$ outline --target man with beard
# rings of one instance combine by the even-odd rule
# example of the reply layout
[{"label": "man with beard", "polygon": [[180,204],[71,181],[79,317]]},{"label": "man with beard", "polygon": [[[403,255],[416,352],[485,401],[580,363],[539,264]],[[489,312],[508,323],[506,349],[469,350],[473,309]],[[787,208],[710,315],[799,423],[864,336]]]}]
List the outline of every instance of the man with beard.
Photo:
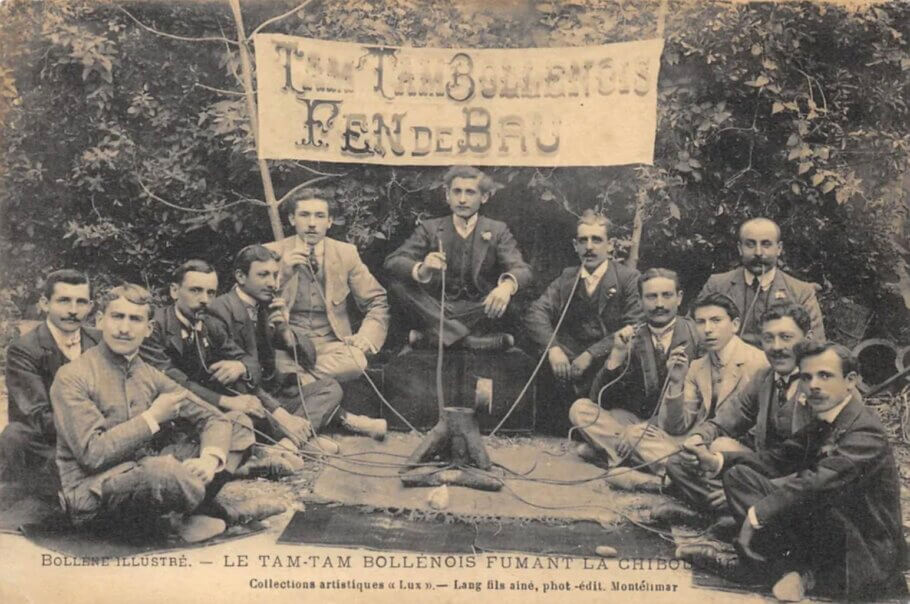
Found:
[{"label": "man with beard", "polygon": [[811,337],[818,341],[824,341],[825,337],[821,311],[816,296],[814,285],[800,280],[784,272],[777,267],[779,257],[783,250],[780,227],[774,222],[766,218],[754,218],[743,223],[739,230],[739,249],[742,266],[727,272],[711,275],[698,297],[711,293],[721,293],[732,299],[737,306],[741,319],[739,336],[749,344],[760,346],[761,334],[761,325],[758,319],[767,308],[776,303],[787,302],[804,307],[809,314],[811,325]]},{"label": "man with beard", "polygon": [[[667,473],[671,478],[674,491],[685,501],[693,503],[699,510],[710,514],[727,509],[721,481],[703,474],[692,449],[708,447],[711,452],[732,451],[763,451],[783,442],[811,421],[811,413],[804,403],[807,394],[799,386],[795,347],[805,340],[811,325],[809,315],[803,307],[785,303],[772,306],[762,316],[762,346],[770,366],[759,371],[746,387],[734,395],[729,402],[719,409],[714,417],[699,425],[683,444],[684,451],[667,463]],[[672,503],[657,506],[652,512],[652,521],[693,520],[697,517],[689,510]]]},{"label": "man with beard", "polygon": [[574,245],[582,266],[566,268],[530,307],[524,320],[531,340],[542,349],[548,346],[559,317],[568,303],[568,308],[561,326],[547,352],[550,370],[564,390],[569,390],[572,401],[579,394],[588,392],[594,376],[603,364],[611,350],[616,332],[624,327],[636,324],[642,316],[638,288],[639,272],[609,259],[614,248],[608,234],[608,219],[587,209],[578,221]]},{"label": "man with beard", "polygon": [[92,308],[92,294],[90,282],[84,273],[70,269],[51,272],[47,277],[42,295],[38,304],[47,317],[45,322],[13,341],[7,350],[6,381],[8,392],[8,423],[0,435],[0,480],[20,481],[27,482],[39,491],[54,495],[57,489],[56,470],[54,461],[56,434],[49,395],[49,390],[59,367],[78,358],[84,351],[98,343],[100,335],[96,330],[83,324]]},{"label": "man with beard", "polygon": [[[627,459],[637,463],[654,461],[662,452],[662,448],[655,454],[648,439],[636,444],[630,435],[639,431],[647,423],[656,424],[655,412],[667,378],[667,362],[670,351],[684,351],[690,359],[696,356],[697,335],[692,319],[678,316],[677,311],[683,297],[677,274],[671,270],[652,267],[638,278],[638,288],[647,325],[636,332],[634,326],[628,325],[614,333],[612,348],[605,363],[596,376],[589,397],[577,400],[569,411],[570,422],[588,441],[576,449],[583,458],[595,461],[603,455],[612,467]],[[632,475],[637,478],[636,487],[657,489],[661,480],[656,476],[622,469],[625,483]],[[609,390],[601,390],[609,383]]]},{"label": "man with beard", "polygon": [[856,389],[858,363],[846,348],[833,342],[819,343],[807,339],[796,350],[799,374],[814,419],[787,440],[759,452],[729,451],[715,454],[702,447],[691,448],[703,469],[715,475],[722,472],[725,494],[740,531],[735,543],[749,569],[774,581],[773,594],[781,601],[800,601],[808,590],[837,600],[907,598],[907,585],[903,576],[905,551],[900,504],[900,480],[886,432],[876,413],[866,407]]}]

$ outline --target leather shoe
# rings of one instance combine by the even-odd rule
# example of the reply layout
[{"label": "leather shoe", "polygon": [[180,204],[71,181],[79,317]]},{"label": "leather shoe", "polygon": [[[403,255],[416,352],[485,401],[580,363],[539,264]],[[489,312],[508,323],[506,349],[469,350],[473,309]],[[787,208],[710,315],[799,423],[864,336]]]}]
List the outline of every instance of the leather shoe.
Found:
[{"label": "leather shoe", "polygon": [[195,543],[207,540],[216,536],[222,533],[226,530],[226,522],[222,519],[204,515],[196,514],[182,519],[177,527],[177,532],[184,542],[189,543]]},{"label": "leather shoe", "polygon": [[258,457],[252,457],[235,471],[235,476],[239,478],[255,478],[262,477],[270,479],[276,479],[294,474],[295,470],[294,464],[282,455],[275,453],[265,453]]},{"label": "leather shoe", "polygon": [[514,344],[514,339],[511,334],[503,333],[493,333],[482,335],[468,335],[463,340],[464,347],[473,350],[509,350]]},{"label": "leather shoe", "polygon": [[387,422],[383,419],[376,419],[350,413],[346,413],[342,419],[341,422],[344,427],[353,432],[367,435],[375,439],[380,441],[385,438],[387,430]]},{"label": "leather shoe", "polygon": [[735,579],[742,569],[738,556],[734,553],[720,551],[711,545],[705,544],[680,545],[676,550],[675,558],[687,561],[694,567],[711,572],[725,578]]},{"label": "leather shoe", "polygon": [[706,529],[705,536],[723,542],[732,542],[738,534],[741,524],[736,521],[735,518],[729,515],[724,515],[719,518]]},{"label": "leather shoe", "polygon": [[282,513],[287,509],[284,504],[266,496],[253,496],[242,499],[227,501],[217,496],[213,502],[221,517],[226,521],[228,525],[243,524]]},{"label": "leather shoe", "polygon": [[787,602],[797,602],[802,601],[805,597],[807,592],[813,588],[815,583],[814,578],[811,572],[800,573],[796,571],[791,571],[782,576],[775,584],[772,589],[773,596],[780,601]]},{"label": "leather shoe", "polygon": [[650,519],[652,523],[666,525],[680,524],[693,525],[704,524],[706,519],[702,514],[680,504],[670,501],[657,504],[651,508]]}]

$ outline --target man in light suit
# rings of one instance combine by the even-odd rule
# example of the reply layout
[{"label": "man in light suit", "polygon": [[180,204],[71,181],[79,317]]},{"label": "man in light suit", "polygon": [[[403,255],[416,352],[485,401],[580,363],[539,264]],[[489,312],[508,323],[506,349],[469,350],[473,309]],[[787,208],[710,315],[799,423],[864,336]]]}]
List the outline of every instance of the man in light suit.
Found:
[{"label": "man in light suit", "polygon": [[668,359],[668,383],[658,415],[658,426],[644,424],[628,436],[633,442],[649,440],[648,447],[654,455],[665,458],[651,466],[652,471],[659,473],[664,471],[667,460],[699,423],[711,419],[762,369],[769,365],[763,352],[747,344],[735,335],[740,323],[737,306],[723,294],[710,294],[697,300],[694,306],[694,317],[701,344],[707,354],[691,362],[687,353],[679,348],[671,352]]},{"label": "man in light suit", "polygon": [[777,268],[778,259],[783,250],[780,227],[774,222],[766,218],[755,218],[742,223],[739,232],[739,248],[742,266],[727,272],[711,275],[701,291],[699,297],[712,293],[720,293],[729,297],[737,306],[741,319],[739,334],[742,339],[755,346],[760,346],[761,326],[759,319],[764,311],[775,303],[788,302],[805,307],[811,319],[811,338],[823,342],[825,338],[822,316],[813,284],[799,280]]},{"label": "man in light suit", "polygon": [[[376,354],[383,345],[388,331],[389,311],[386,291],[361,260],[355,246],[326,236],[327,231],[332,225],[335,206],[314,189],[302,189],[289,198],[283,208],[286,218],[297,234],[265,245],[280,256],[281,296],[288,305],[289,323],[299,342],[308,339],[315,346],[316,360],[311,372],[316,379],[332,378],[342,383],[355,379],[367,368],[368,357]],[[349,428],[380,438],[386,433],[385,420],[369,420],[355,426],[350,422],[362,416],[347,414],[341,420]],[[358,331],[353,332],[347,306],[351,296],[364,316]],[[289,360],[285,351],[278,351],[276,362],[287,364]]]},{"label": "man in light suit", "polygon": [[[475,349],[508,349],[514,342],[512,335],[504,332],[501,319],[511,307],[509,303],[516,292],[530,283],[532,274],[506,224],[480,215],[479,210],[489,200],[494,182],[485,174],[473,167],[455,166],[444,175],[447,202],[452,211],[452,215],[423,221],[406,241],[386,259],[384,266],[393,279],[390,289],[396,300],[416,318],[421,330],[430,342],[439,340],[441,270],[446,269],[446,308],[442,339],[445,347],[461,342],[465,347]],[[413,332],[409,339],[415,344],[421,337]]]},{"label": "man in light suit", "polygon": [[13,341],[7,350],[6,381],[9,396],[8,413],[9,422],[0,435],[0,480],[26,480],[40,492],[56,493],[56,468],[54,463],[56,434],[49,395],[49,389],[59,368],[100,342],[100,334],[93,328],[82,325],[93,307],[91,285],[84,273],[69,268],[49,273],[38,305],[47,315],[47,320]]}]

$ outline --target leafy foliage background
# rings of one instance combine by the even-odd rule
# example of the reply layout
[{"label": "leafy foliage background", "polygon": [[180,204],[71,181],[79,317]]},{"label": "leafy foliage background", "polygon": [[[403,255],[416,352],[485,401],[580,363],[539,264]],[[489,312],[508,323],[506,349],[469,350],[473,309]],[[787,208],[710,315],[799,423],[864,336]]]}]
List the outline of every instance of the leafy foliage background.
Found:
[{"label": "leafy foliage background", "polygon": [[[686,291],[694,295],[709,274],[736,264],[735,227],[746,217],[765,214],[781,223],[786,244],[784,269],[819,284],[829,326],[845,299],[874,310],[873,331],[910,342],[904,295],[910,303],[907,242],[910,201],[908,98],[910,3],[894,2],[854,7],[802,3],[750,4],[670,1],[659,90],[657,139],[654,166],[595,168],[497,168],[490,171],[503,186],[485,209],[492,217],[507,220],[537,275],[537,284],[522,294],[534,297],[574,256],[570,243],[576,214],[594,206],[610,215],[620,256],[630,253],[635,205],[645,213],[638,267],[667,266],[682,271]],[[87,270],[101,287],[127,278],[161,291],[169,270],[190,255],[214,261],[227,288],[232,254],[244,245],[271,239],[239,71],[235,26],[227,2],[7,0],[0,5],[0,134],[0,312],[5,319],[24,316],[37,297],[43,274],[68,265]],[[439,47],[554,47],[608,43],[656,36],[658,2],[595,0],[564,2],[435,2],[431,0],[311,0],[304,8],[263,31],[356,42]],[[377,275],[383,258],[411,232],[417,219],[445,212],[439,179],[443,170],[284,161],[269,163],[278,196],[306,180],[325,188],[344,208],[332,235],[355,242]],[[246,32],[299,4],[285,0],[243,1]]]}]

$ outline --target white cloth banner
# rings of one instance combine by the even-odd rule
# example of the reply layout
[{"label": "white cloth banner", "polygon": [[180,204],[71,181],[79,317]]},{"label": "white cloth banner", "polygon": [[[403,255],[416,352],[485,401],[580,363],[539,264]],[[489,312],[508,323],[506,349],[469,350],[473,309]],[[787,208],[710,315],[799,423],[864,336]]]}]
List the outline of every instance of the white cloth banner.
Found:
[{"label": "white cloth banner", "polygon": [[273,34],[255,35],[261,158],[408,165],[602,166],[652,162],[656,125],[657,83],[663,39],[584,47],[515,49],[456,49],[393,47],[327,41]]}]

